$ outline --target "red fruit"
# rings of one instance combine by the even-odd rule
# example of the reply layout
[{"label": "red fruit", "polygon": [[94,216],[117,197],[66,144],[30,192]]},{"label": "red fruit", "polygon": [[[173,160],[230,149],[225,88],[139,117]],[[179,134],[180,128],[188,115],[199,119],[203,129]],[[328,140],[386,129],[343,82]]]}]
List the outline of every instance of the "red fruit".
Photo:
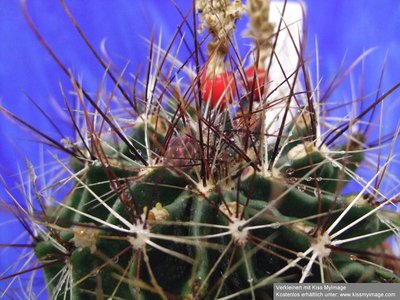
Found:
[{"label": "red fruit", "polygon": [[247,92],[250,97],[251,94],[253,90],[253,100],[255,101],[259,101],[259,99],[262,94],[266,94],[268,90],[268,84],[267,86],[268,80],[265,70],[261,69],[257,69],[257,71],[255,74],[255,70],[254,66],[249,66],[245,71],[245,73],[247,81]]},{"label": "red fruit", "polygon": [[209,102],[211,107],[217,107],[224,108],[226,105],[226,103],[232,103],[234,96],[236,92],[236,85],[234,75],[230,72],[224,72],[217,74],[213,75],[213,74],[206,76],[204,73],[201,77],[201,93],[203,100],[207,103]]}]

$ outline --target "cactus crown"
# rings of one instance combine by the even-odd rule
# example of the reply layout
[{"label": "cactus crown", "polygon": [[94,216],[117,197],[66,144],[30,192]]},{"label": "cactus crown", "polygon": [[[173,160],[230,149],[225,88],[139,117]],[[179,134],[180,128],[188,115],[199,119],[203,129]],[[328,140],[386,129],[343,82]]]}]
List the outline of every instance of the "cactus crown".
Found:
[{"label": "cactus crown", "polygon": [[[248,0],[246,6],[242,1],[214,0],[197,0],[201,36],[194,33],[196,48],[190,56],[196,63],[194,68],[175,59],[174,54],[151,43],[149,74],[141,92],[138,83],[133,97],[126,92],[130,85],[106,70],[116,85],[108,100],[94,99],[70,74],[77,97],[85,108],[79,120],[74,120],[79,139],[55,145],[72,155],[69,164],[54,156],[67,175],[58,185],[73,181],[73,186],[64,200],[41,207],[41,213],[24,215],[35,229],[34,252],[44,273],[48,291],[53,299],[264,299],[271,297],[272,284],[278,282],[399,282],[392,256],[378,254],[388,250],[383,241],[399,229],[399,217],[388,209],[393,199],[382,194],[374,182],[384,175],[384,167],[380,168],[373,178],[366,181],[355,174],[356,170],[366,159],[366,135],[355,130],[355,125],[364,113],[335,127],[325,124],[321,110],[328,99],[317,99],[310,83],[302,52],[302,42],[298,44],[299,63],[293,74],[285,74],[285,82],[277,82],[270,70],[270,59],[274,54],[274,42],[280,31],[289,31],[290,25],[270,23],[268,19],[270,9],[268,1]],[[249,18],[247,34],[254,42],[249,71],[233,45],[235,22],[243,14]],[[347,182],[355,179],[362,187],[354,194],[346,194],[343,190]],[[207,59],[201,64],[201,43],[207,43]],[[118,106],[110,103],[116,99]],[[84,122],[84,129],[78,126]]]}]

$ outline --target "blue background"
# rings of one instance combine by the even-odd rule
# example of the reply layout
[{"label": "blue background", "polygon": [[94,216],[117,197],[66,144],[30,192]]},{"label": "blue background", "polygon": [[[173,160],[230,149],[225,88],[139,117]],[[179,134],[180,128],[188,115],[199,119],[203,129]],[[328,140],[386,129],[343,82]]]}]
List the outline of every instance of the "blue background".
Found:
[{"label": "blue background", "polygon": [[[372,47],[379,47],[365,60],[364,79],[366,92],[374,92],[377,86],[383,62],[387,52],[387,66],[382,90],[385,91],[400,80],[400,5],[398,0],[306,0],[308,24],[308,52],[313,60],[316,36],[318,40],[322,86],[326,86],[334,75],[346,53],[346,67],[364,51]],[[22,15],[19,1],[9,0],[1,0],[0,5],[0,100],[2,105],[22,118],[53,136],[57,137],[57,133],[32,105],[24,94],[28,95],[49,112],[62,131],[68,136],[72,136],[72,131],[68,123],[59,116],[52,99],[62,105],[62,100],[58,86],[60,81],[68,92],[70,86],[68,80],[35,37],[27,25]],[[74,15],[94,46],[98,50],[101,42],[105,37],[108,52],[120,67],[130,60],[129,70],[134,72],[147,55],[147,49],[142,37],[149,38],[153,29],[158,31],[161,27],[164,43],[168,42],[181,19],[169,1],[163,0],[108,0],[67,1]],[[50,0],[26,1],[30,14],[51,47],[69,69],[81,79],[87,90],[94,91],[103,74],[103,70],[97,63],[71,24],[58,1]],[[39,144],[4,116],[0,116],[0,173],[11,188],[17,179],[18,165],[25,169],[25,156],[37,166],[41,156]],[[388,105],[390,113],[385,115],[385,126],[389,130],[397,125],[400,112],[397,93]],[[19,228],[5,225],[0,227],[0,243],[9,242],[16,234]],[[336,93],[337,101],[351,98],[351,88],[347,80]],[[0,248],[0,270],[4,270],[8,258],[13,257],[8,250],[6,257]],[[361,68],[356,68],[354,75],[354,82],[358,93]],[[186,13],[192,1],[180,0],[176,1]],[[0,207],[0,220],[6,220],[10,217]],[[0,198],[10,201],[2,187],[0,187]],[[0,281],[0,294],[5,284]]]}]

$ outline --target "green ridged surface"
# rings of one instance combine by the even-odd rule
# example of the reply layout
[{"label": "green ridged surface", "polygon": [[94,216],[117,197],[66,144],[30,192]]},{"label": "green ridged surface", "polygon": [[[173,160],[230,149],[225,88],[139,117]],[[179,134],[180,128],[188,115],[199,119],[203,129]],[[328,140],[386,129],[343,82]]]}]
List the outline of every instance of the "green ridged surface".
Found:
[{"label": "green ridged surface", "polygon": [[[90,215],[86,217],[65,207],[60,208],[54,216],[60,225],[69,224],[97,228],[93,248],[78,246],[74,240],[74,232],[64,233],[61,229],[54,230],[66,248],[64,254],[48,241],[40,242],[35,249],[37,257],[45,264],[57,257],[65,255],[65,261],[44,268],[49,291],[59,299],[64,299],[65,293],[75,299],[91,299],[113,297],[117,299],[212,299],[229,295],[244,290],[249,290],[238,295],[236,299],[249,299],[249,294],[260,300],[270,296],[273,282],[299,282],[306,261],[299,261],[298,265],[279,273],[292,260],[312,246],[320,229],[328,229],[348,206],[354,196],[340,194],[344,184],[337,184],[337,180],[350,180],[332,161],[339,163],[346,161],[346,169],[354,172],[363,159],[361,154],[348,155],[344,152],[330,157],[320,151],[312,150],[302,157],[292,160],[288,159],[291,149],[303,143],[290,141],[290,136],[276,166],[279,170],[272,174],[256,171],[243,162],[236,167],[241,170],[227,177],[230,184],[220,180],[211,190],[200,191],[196,186],[199,167],[176,167],[166,163],[140,169],[130,163],[138,160],[122,145],[123,156],[110,152],[109,157],[113,164],[108,168],[89,163],[80,165],[75,160],[73,169],[81,171],[80,179],[85,186],[77,183],[65,201],[65,205]],[[346,254],[333,252],[328,256],[332,265],[324,276],[326,280],[334,282],[400,282],[397,276],[376,266],[366,264]],[[367,215],[371,215],[339,235],[338,239],[347,239],[370,234],[389,228],[376,213],[371,213],[375,206],[359,200],[344,216],[333,230],[332,234]],[[107,228],[100,221],[92,220],[91,215],[110,224],[127,228],[119,219],[121,217],[139,226],[145,217],[150,217],[146,228],[152,235],[144,248],[137,249],[130,241],[138,237],[134,234],[121,233],[116,229]],[[377,249],[392,232],[387,232],[343,244],[348,251]],[[231,233],[226,233],[232,221],[243,216],[243,220],[251,220],[249,234],[244,245],[237,241]],[[55,288],[60,285],[60,271],[67,267],[72,269],[72,287],[61,293]],[[133,128],[132,140],[136,146],[145,144],[144,125]],[[165,137],[152,129],[148,132],[157,138],[150,143],[155,152],[159,153]],[[320,282],[321,276],[318,265],[314,265],[306,281]],[[110,186],[110,169],[116,177],[122,189],[117,191]],[[292,127],[293,137],[299,138],[306,132]],[[156,220],[157,209],[169,215],[166,219]],[[114,213],[97,201],[93,194],[101,198]],[[236,153],[229,147],[223,146],[225,153]],[[398,223],[395,215],[389,214],[391,222]],[[276,272],[280,274],[264,280]],[[142,146],[141,153],[147,152]],[[252,292],[252,286],[258,286]]]}]

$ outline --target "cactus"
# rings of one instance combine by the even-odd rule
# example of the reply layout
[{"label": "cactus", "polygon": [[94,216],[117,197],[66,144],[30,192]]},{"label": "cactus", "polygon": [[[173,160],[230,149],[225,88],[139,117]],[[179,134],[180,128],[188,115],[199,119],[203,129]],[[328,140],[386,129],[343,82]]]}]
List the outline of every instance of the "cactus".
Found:
[{"label": "cactus", "polygon": [[[41,214],[24,216],[36,225],[34,252],[43,270],[49,295],[56,299],[272,299],[272,285],[281,282],[400,282],[400,278],[394,262],[397,258],[381,252],[389,251],[384,241],[400,229],[400,217],[389,208],[395,203],[395,198],[386,198],[375,183],[383,176],[390,160],[368,180],[357,177],[356,172],[365,161],[368,148],[366,133],[356,131],[355,123],[377,105],[367,106],[358,116],[335,128],[324,127],[319,114],[321,106],[313,95],[303,57],[295,73],[296,88],[287,77],[288,92],[277,99],[272,76],[263,64],[273,53],[273,26],[266,18],[256,19],[259,8],[267,17],[269,8],[266,1],[249,0],[247,10],[241,1],[215,1],[215,7],[207,0],[197,1],[201,29],[210,33],[206,61],[192,69],[175,61],[172,54],[151,43],[151,52],[157,51],[165,56],[156,60],[150,53],[150,65],[145,88],[132,97],[126,93],[126,83],[112,75],[116,87],[106,103],[93,98],[69,72],[75,91],[84,108],[81,118],[73,123],[80,139],[52,144],[70,155],[68,163],[54,154],[54,159],[65,172],[66,181],[72,182],[71,189],[64,200],[46,205],[41,202]],[[232,54],[231,36],[235,30],[235,22],[246,11],[250,20],[248,33],[256,45],[249,68],[243,68],[244,62]],[[345,185],[353,179],[363,186],[357,193],[345,193]],[[297,86],[302,84],[299,75],[302,71],[305,89],[299,92]],[[123,108],[113,106],[111,101],[115,96]],[[29,167],[31,178],[35,177],[33,167]],[[10,116],[16,118],[11,112],[1,109]],[[192,55],[200,55],[197,47]],[[85,129],[78,127],[85,120]],[[378,100],[383,101],[391,91]]]}]

